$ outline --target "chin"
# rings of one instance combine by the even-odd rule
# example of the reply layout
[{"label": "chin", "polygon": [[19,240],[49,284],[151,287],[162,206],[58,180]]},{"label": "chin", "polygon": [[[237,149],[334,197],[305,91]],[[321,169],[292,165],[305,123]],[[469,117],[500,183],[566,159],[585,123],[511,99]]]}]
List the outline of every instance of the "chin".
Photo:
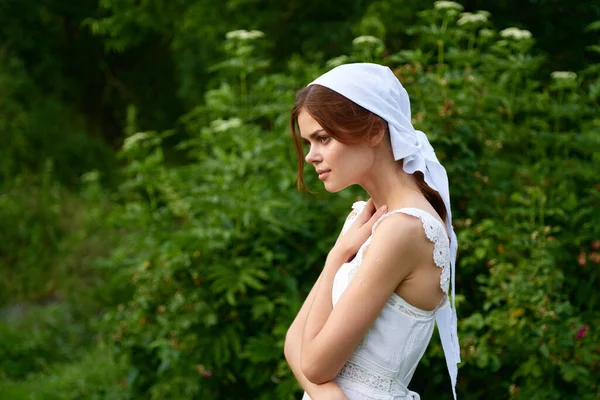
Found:
[{"label": "chin", "polygon": [[341,191],[350,185],[341,186],[337,185],[329,184],[326,182],[325,181],[324,186],[325,190],[330,193],[336,193]]}]

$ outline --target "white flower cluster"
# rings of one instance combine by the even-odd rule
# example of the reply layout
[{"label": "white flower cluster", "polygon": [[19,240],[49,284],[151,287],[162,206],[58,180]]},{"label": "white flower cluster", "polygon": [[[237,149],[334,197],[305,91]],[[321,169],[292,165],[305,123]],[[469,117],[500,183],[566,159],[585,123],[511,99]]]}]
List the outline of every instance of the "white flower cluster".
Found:
[{"label": "white flower cluster", "polygon": [[480,36],[485,38],[489,38],[494,37],[495,34],[493,30],[489,29],[481,29],[479,32]]},{"label": "white flower cluster", "polygon": [[577,74],[575,72],[567,71],[555,71],[551,73],[551,77],[554,79],[559,80],[574,80],[577,78]]},{"label": "white flower cluster", "polygon": [[476,13],[472,13],[468,12],[462,13],[460,18],[457,22],[458,25],[472,24],[477,23],[484,23],[488,21],[489,12],[483,11],[479,11]]},{"label": "white flower cluster", "polygon": [[532,38],[532,35],[530,31],[524,30],[514,27],[510,27],[500,31],[500,35],[505,38],[512,38],[517,40],[528,39]]},{"label": "white flower cluster", "polygon": [[95,170],[84,173],[82,176],[80,181],[88,183],[96,182],[98,181],[100,177],[100,173],[96,170]]},{"label": "white flower cluster", "polygon": [[350,60],[348,56],[344,55],[333,58],[328,61],[327,60],[326,67],[329,69],[331,69],[341,65],[344,64],[348,63]]},{"label": "white flower cluster", "polygon": [[358,36],[360,37],[356,37],[353,41],[352,44],[356,46],[357,45],[366,44],[364,43],[374,44],[378,45],[382,43],[381,40],[373,36]]},{"label": "white flower cluster", "polygon": [[242,125],[242,120],[238,118],[233,118],[227,120],[219,119],[212,122],[211,125],[215,132],[223,132],[231,129],[236,128]]},{"label": "white flower cluster", "polygon": [[437,9],[450,9],[454,10],[461,11],[465,8],[462,5],[456,2],[450,1],[436,1],[434,4],[434,8]]},{"label": "white flower cluster", "polygon": [[124,139],[124,142],[122,148],[126,151],[131,149],[136,146],[137,143],[142,141],[149,137],[149,135],[145,132],[138,132]]},{"label": "white flower cluster", "polygon": [[231,31],[226,33],[226,39],[231,40],[235,39],[240,40],[252,40],[264,37],[264,33],[260,31],[256,30],[246,31],[248,30],[234,30],[236,31]]}]

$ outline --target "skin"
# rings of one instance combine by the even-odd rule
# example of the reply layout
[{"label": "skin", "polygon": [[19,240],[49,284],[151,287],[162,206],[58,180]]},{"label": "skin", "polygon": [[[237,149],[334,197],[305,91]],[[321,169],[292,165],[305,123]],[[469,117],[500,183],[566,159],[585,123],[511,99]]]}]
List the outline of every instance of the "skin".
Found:
[{"label": "skin", "polygon": [[301,135],[309,144],[310,148],[305,161],[313,165],[316,171],[330,171],[322,183],[329,192],[338,192],[353,184],[360,184],[372,197],[347,233],[339,237],[329,254],[322,272],[289,330],[287,334],[284,352],[297,379],[313,400],[328,399],[347,399],[340,388],[332,382],[380,313],[388,298],[395,292],[416,307],[426,310],[434,309],[445,296],[439,285],[441,269],[433,264],[433,244],[425,236],[420,220],[402,213],[395,214],[382,220],[375,231],[356,275],[333,308],[331,297],[333,279],[340,266],[354,255],[371,234],[373,225],[385,212],[405,207],[415,207],[429,212],[441,221],[436,212],[422,194],[412,176],[405,173],[399,163],[394,160],[390,144],[385,132],[381,132],[373,140],[356,145],[347,145],[331,137],[305,110],[297,117]]}]

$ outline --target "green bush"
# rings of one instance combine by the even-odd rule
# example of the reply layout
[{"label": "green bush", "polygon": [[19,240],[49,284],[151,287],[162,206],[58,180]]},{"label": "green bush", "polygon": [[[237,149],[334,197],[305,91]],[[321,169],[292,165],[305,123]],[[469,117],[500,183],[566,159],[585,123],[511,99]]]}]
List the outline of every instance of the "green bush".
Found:
[{"label": "green bush", "polygon": [[[117,327],[112,337],[132,365],[131,384],[138,396],[181,398],[273,398],[274,382],[284,380],[285,384],[279,392],[281,398],[291,395],[294,385],[281,354],[283,336],[308,287],[308,280],[300,288],[295,276],[300,273],[316,277],[314,265],[321,262],[326,250],[332,243],[330,226],[339,224],[339,213],[332,212],[342,202],[307,201],[295,193],[293,151],[287,138],[287,113],[298,79],[291,75],[268,75],[258,78],[266,64],[251,53],[253,42],[233,37],[225,44],[233,59],[216,67],[224,77],[221,86],[206,93],[206,105],[197,108],[182,119],[182,126],[192,138],[178,146],[183,157],[194,161],[176,169],[165,165],[161,141],[174,133],[138,132],[125,139],[121,157],[128,161],[120,200],[124,205],[120,219],[126,224],[138,224],[145,228],[123,238],[110,262],[130,271],[135,290],[133,299],[110,315],[109,323]],[[289,258],[310,248],[311,252],[300,257]],[[323,219],[331,223],[324,225],[316,222]]]},{"label": "green bush", "polygon": [[57,183],[56,185],[49,171],[40,179],[34,179],[31,183],[28,178],[12,181],[10,187],[5,187],[0,194],[0,266],[3,278],[0,282],[0,305],[19,301],[32,300],[36,301],[51,298],[57,283],[49,278],[57,274],[56,260],[62,240],[68,235],[66,221],[61,218],[62,203],[68,196]]},{"label": "green bush", "polygon": [[32,374],[28,379],[21,381],[0,380],[0,398],[14,400],[103,400],[127,400],[132,399],[124,384],[125,380],[126,369],[124,365],[115,362],[113,353],[110,347],[100,343],[94,350],[87,353],[79,360],[70,364],[60,363],[48,368],[45,372]]},{"label": "green bush", "polygon": [[25,379],[36,373],[47,371],[55,362],[64,362],[76,360],[80,355],[81,349],[90,342],[93,336],[81,334],[86,331],[86,326],[79,321],[74,320],[73,312],[67,306],[57,305],[42,307],[33,307],[26,305],[17,305],[10,308],[10,313],[6,308],[0,325],[0,378],[7,378],[13,380]]},{"label": "green bush", "polygon": [[100,282],[117,278],[118,274],[102,265],[101,259],[110,253],[124,227],[110,219],[112,203],[106,192],[99,185],[97,171],[85,174],[79,192],[75,194],[53,176],[52,163],[48,163],[42,175],[22,174],[7,182],[0,190],[0,268],[3,278],[0,282],[0,307],[16,304],[44,304],[67,301],[71,304],[80,306],[82,301],[92,300],[96,295],[95,310],[110,304],[107,293],[117,289],[116,284],[109,290],[98,286]]},{"label": "green bush", "polygon": [[106,171],[113,171],[115,166],[113,153],[105,143],[89,134],[83,117],[57,97],[45,93],[37,86],[35,80],[28,74],[24,61],[11,53],[3,50],[0,54],[0,92],[4,95],[0,104],[0,148],[2,152],[0,159],[0,190],[4,190],[5,185],[22,175],[42,176],[48,173],[48,165],[51,164],[51,178],[73,186],[82,174],[90,170],[99,169]]}]

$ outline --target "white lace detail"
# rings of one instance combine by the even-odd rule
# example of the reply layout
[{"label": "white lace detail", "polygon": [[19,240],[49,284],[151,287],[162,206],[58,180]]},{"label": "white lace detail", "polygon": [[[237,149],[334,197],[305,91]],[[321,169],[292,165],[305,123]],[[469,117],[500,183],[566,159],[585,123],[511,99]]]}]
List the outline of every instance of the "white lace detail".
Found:
[{"label": "white lace detail", "polygon": [[351,213],[348,216],[343,226],[342,230],[342,234],[345,234],[349,229],[356,219],[358,215],[362,210],[363,209],[366,202],[362,201],[358,201],[353,204]]},{"label": "white lace detail", "polygon": [[414,318],[419,319],[429,320],[435,317],[435,310],[430,311],[417,309],[416,307],[412,307],[408,304],[400,296],[393,294],[386,302],[395,309],[401,312]]},{"label": "white lace detail", "polygon": [[392,394],[394,391],[395,383],[394,379],[388,378],[373,372],[366,368],[350,361],[348,361],[340,371],[338,376],[348,379],[354,382],[362,384],[371,388]]}]

